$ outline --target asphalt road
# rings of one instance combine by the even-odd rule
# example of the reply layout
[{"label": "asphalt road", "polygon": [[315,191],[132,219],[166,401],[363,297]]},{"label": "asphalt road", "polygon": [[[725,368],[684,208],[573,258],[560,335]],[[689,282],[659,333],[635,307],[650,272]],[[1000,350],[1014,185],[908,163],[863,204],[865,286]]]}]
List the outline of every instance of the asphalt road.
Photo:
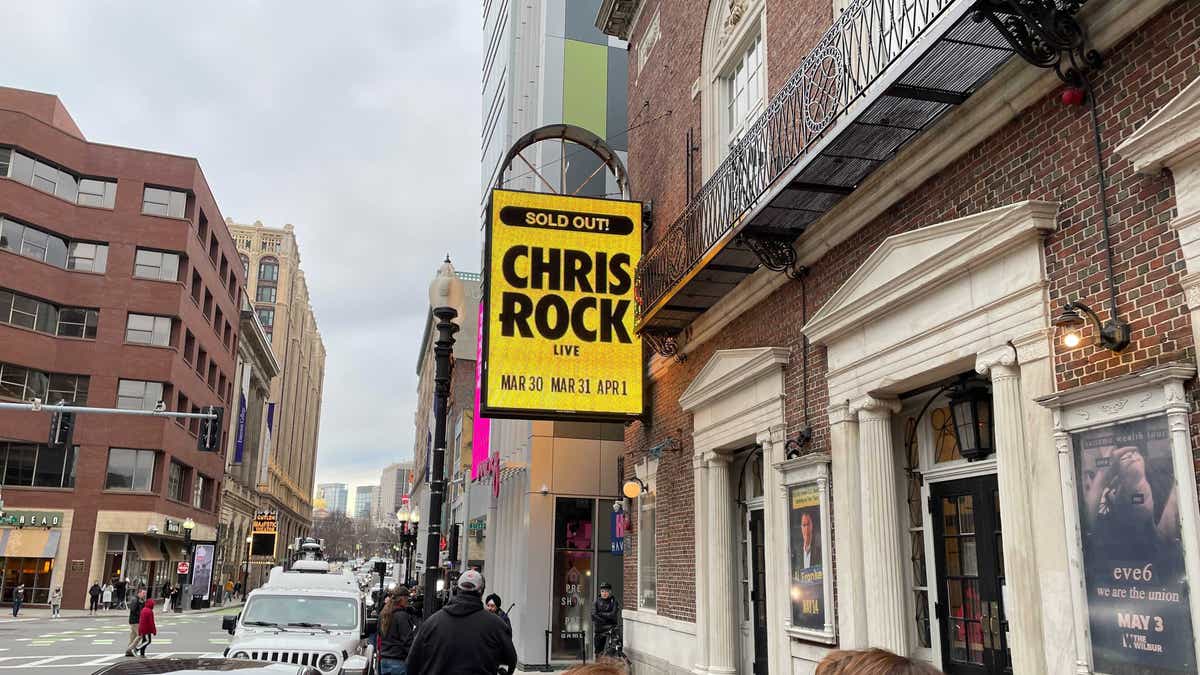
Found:
[{"label": "asphalt road", "polygon": [[[105,666],[125,659],[124,651],[128,641],[128,626],[125,612],[115,610],[105,616],[52,619],[40,618],[11,618],[5,615],[0,620],[0,671],[59,673],[66,675],[90,675]],[[194,614],[160,614],[155,618],[159,634],[147,650],[147,658],[164,658],[168,656],[196,656],[204,654],[219,655],[229,643],[230,636],[220,629],[222,612]],[[231,608],[227,613],[236,613],[239,609]]]}]

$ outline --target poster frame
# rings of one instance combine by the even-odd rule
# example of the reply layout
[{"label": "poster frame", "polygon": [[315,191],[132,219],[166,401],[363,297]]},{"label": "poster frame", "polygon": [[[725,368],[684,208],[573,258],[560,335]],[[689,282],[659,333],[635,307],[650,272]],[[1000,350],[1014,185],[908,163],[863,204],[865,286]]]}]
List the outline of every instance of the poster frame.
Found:
[{"label": "poster frame", "polygon": [[[642,395],[641,411],[627,413],[616,412],[608,413],[592,411],[503,408],[493,408],[488,399],[488,357],[490,346],[490,290],[491,280],[487,267],[492,258],[494,200],[496,191],[536,195],[543,197],[572,197],[595,200],[600,198],[570,195],[557,195],[526,190],[515,190],[504,188],[494,188],[489,191],[486,205],[484,235],[484,269],[481,293],[481,304],[484,309],[482,332],[482,350],[480,355],[479,414],[489,419],[516,419],[529,420],[597,422],[627,422],[643,418],[646,413],[646,368],[637,369]],[[635,227],[639,236],[639,260],[645,253],[642,241],[644,222],[639,218],[639,227]],[[641,307],[636,301],[636,269],[634,275],[634,289],[630,289],[634,299],[634,312],[640,315]],[[640,212],[644,212],[644,205],[641,201],[604,199],[608,201],[637,204]],[[634,340],[642,340],[635,323]],[[642,361],[647,357],[643,342]]]},{"label": "poster frame", "polygon": [[[818,630],[792,624],[790,589],[783,589],[779,596],[789,599],[784,617],[785,632],[792,638],[824,644],[836,644],[837,637],[836,603],[834,597],[834,573],[832,557],[832,539],[830,489],[831,456],[826,453],[813,453],[776,464],[775,467],[781,477],[779,491],[785,523],[790,512],[790,496],[792,488],[816,484],[820,505],[820,527],[823,580],[822,599],[825,615],[823,628]],[[790,585],[791,570],[790,563],[792,547],[800,543],[793,541],[790,524],[787,528],[787,545],[788,561],[787,578]]]},{"label": "poster frame", "polygon": [[[1084,431],[1162,416],[1166,417],[1179,502],[1193,507],[1179,509],[1184,564],[1187,578],[1200,578],[1200,522],[1196,508],[1197,490],[1195,480],[1179,480],[1180,476],[1194,475],[1191,442],[1189,432],[1191,408],[1184,385],[1195,377],[1196,369],[1189,364],[1170,363],[1127,375],[1038,398],[1037,402],[1053,412],[1055,445],[1059,462],[1061,493],[1066,521],[1068,567],[1073,598],[1075,649],[1075,661],[1078,668],[1093,672],[1094,661],[1090,629],[1089,606],[1083,570],[1083,546],[1076,477],[1075,449],[1072,435]],[[1189,606],[1194,638],[1200,625],[1200,593],[1189,593]],[[1193,639],[1198,658],[1194,663],[1200,663],[1200,640]]]}]

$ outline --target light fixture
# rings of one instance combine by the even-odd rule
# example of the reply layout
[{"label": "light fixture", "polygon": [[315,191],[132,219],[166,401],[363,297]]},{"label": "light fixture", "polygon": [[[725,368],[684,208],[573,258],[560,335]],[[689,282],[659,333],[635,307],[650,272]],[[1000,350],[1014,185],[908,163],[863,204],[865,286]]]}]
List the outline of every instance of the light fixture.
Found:
[{"label": "light fixture", "polygon": [[183,522],[182,526],[184,530],[190,531],[194,529],[195,523],[193,519],[189,517]]},{"label": "light fixture", "polygon": [[396,519],[400,522],[405,523],[409,521],[409,515],[407,511],[403,510],[397,510],[396,515]]},{"label": "light fixture", "polygon": [[663,452],[678,452],[681,448],[681,443],[677,438],[671,437],[664,441],[649,448],[647,452],[648,456],[654,459],[661,459]]},{"label": "light fixture", "polygon": [[455,324],[461,326],[465,309],[465,285],[458,277],[448,255],[429,287],[429,296],[430,308],[434,309],[443,308],[455,309],[456,315],[450,319]]},{"label": "light fixture", "polygon": [[960,453],[968,462],[982,460],[994,452],[994,431],[991,394],[981,381],[964,378],[956,389],[950,394],[950,408],[953,426]]},{"label": "light fixture", "polygon": [[636,499],[644,492],[648,490],[647,485],[640,479],[635,477],[625,482],[622,489],[624,496],[630,499]]},{"label": "light fixture", "polygon": [[1114,352],[1122,352],[1130,343],[1130,326],[1114,317],[1102,323],[1098,314],[1083,302],[1070,302],[1065,304],[1060,314],[1051,322],[1059,331],[1062,345],[1070,350],[1082,344],[1081,331],[1087,323],[1080,314],[1080,310],[1090,318],[1098,333],[1100,345]]},{"label": "light fixture", "polygon": [[253,536],[249,534],[246,538],[246,542],[248,545],[253,543]]},{"label": "light fixture", "polygon": [[410,515],[410,522],[416,524],[420,522],[420,516],[419,511],[413,510]]}]

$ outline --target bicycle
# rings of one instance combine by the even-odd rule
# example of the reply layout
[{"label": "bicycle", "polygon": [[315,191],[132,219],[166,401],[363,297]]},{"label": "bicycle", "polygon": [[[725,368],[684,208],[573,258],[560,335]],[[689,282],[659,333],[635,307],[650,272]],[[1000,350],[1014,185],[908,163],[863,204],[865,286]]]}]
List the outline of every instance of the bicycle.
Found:
[{"label": "bicycle", "polygon": [[622,662],[628,672],[632,672],[632,663],[628,656],[623,652],[623,641],[621,629],[619,625],[614,625],[599,633],[598,636],[602,636],[606,639],[603,649],[595,655],[597,661],[604,659],[611,659]]}]

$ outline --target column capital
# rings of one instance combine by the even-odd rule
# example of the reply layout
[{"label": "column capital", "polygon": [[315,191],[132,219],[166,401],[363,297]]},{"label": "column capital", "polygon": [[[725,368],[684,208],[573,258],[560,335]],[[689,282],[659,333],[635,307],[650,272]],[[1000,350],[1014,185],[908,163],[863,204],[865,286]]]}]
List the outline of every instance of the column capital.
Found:
[{"label": "column capital", "polygon": [[898,413],[902,407],[898,398],[890,397],[877,397],[867,395],[853,402],[849,406],[851,414],[856,415],[860,421],[889,419],[891,415]]},{"label": "column capital", "polygon": [[769,443],[783,443],[786,439],[786,427],[781,424],[777,424],[759,432],[756,436],[756,442],[764,446]]},{"label": "column capital", "polygon": [[851,413],[851,407],[848,400],[830,405],[826,410],[830,427],[847,422],[857,422],[856,415]]},{"label": "column capital", "polygon": [[975,369],[981,375],[991,375],[993,379],[1003,376],[1016,376],[1017,350],[1012,344],[1003,344],[983,351],[977,354]]},{"label": "column capital", "polygon": [[1052,351],[1051,347],[1055,332],[1054,327],[1047,327],[1032,332],[1023,336],[1013,339],[1012,343],[1016,350],[1018,364],[1029,364],[1035,361],[1050,358]]},{"label": "column capital", "polygon": [[732,456],[715,451],[711,451],[704,453],[704,460],[707,465],[712,466],[722,466],[730,464],[732,460]]}]

